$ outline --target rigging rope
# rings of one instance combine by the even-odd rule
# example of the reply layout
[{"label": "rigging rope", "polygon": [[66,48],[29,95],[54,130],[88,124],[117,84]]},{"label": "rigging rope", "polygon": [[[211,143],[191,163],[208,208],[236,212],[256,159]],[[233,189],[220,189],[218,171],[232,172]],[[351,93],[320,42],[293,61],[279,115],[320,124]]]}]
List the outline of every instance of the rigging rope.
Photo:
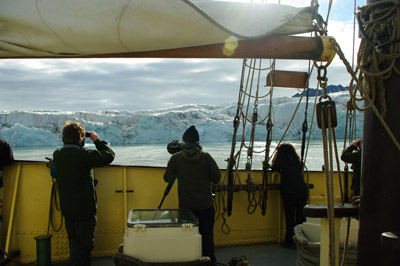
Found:
[{"label": "rigging rope", "polygon": [[[226,172],[221,184],[229,184],[227,185],[221,185],[216,191],[220,191],[218,200],[216,200],[216,208],[220,213],[217,214],[217,219],[220,215],[223,219],[222,228],[223,233],[229,233],[230,230],[226,223],[225,214],[231,215],[232,207],[234,184],[238,184],[241,188],[241,181],[239,177],[239,169],[241,153],[244,149],[247,149],[247,160],[246,165],[247,177],[246,181],[248,197],[248,213],[254,213],[260,204],[263,216],[266,210],[266,204],[269,161],[273,156],[275,151],[270,155],[270,148],[274,133],[274,123],[272,98],[274,86],[272,81],[270,89],[267,93],[261,95],[260,90],[260,80],[261,72],[267,70],[275,70],[275,60],[271,63],[269,67],[262,67],[260,58],[257,66],[257,59],[251,59],[249,63],[245,58],[242,65],[242,72],[238,102],[236,115],[234,121],[234,132],[232,140],[231,151]],[[254,182],[252,177],[253,161],[253,157],[254,153],[261,153],[265,151],[265,159],[263,162],[263,182],[261,186]],[[307,90],[307,98],[306,107],[304,115],[302,147],[301,157],[303,166],[303,176],[306,168],[306,163],[307,153],[311,137],[312,123],[314,119],[315,109],[315,103],[314,105],[306,152],[304,151],[306,134],[308,128],[307,124],[308,96]],[[265,147],[263,150],[255,150],[255,140],[256,126],[265,124],[267,133]],[[309,66],[307,80],[294,112],[283,134],[277,144],[278,146],[286,135],[292,123],[306,92],[313,67]],[[259,100],[267,97],[270,96],[269,109],[266,116],[261,117],[258,108]],[[235,153],[237,136],[241,125],[241,134],[240,145]],[[250,139],[246,141],[246,127],[251,124],[250,135]],[[312,0],[311,7],[318,8],[318,4],[316,0]],[[225,199],[226,193],[228,196],[227,209],[225,206]],[[333,1],[330,0],[329,11]],[[326,33],[326,25],[324,30],[321,31]],[[326,20],[330,17],[328,13]],[[253,85],[257,88],[253,90]],[[315,102],[317,98],[316,94]]]},{"label": "rigging rope", "polygon": [[[360,11],[357,16],[357,20],[359,24],[359,30],[363,37],[360,44],[357,66],[360,71],[358,80],[354,77],[352,78],[357,82],[355,91],[358,90],[362,98],[369,101],[369,105],[361,110],[365,110],[370,107],[374,109],[373,105],[377,88],[380,88],[379,98],[381,105],[380,115],[384,118],[386,117],[385,88],[384,81],[390,76],[393,71],[400,75],[400,72],[395,63],[400,56],[400,21],[396,18],[399,13],[399,1],[381,1],[360,8]],[[382,43],[378,38],[386,34],[389,38],[387,41]],[[359,80],[365,80],[365,91],[362,85]],[[368,99],[370,93],[372,94],[371,101]],[[360,108],[355,104],[356,109]]]},{"label": "rigging rope", "polygon": [[[356,111],[354,107],[351,98],[347,103],[346,110],[347,108],[346,117],[346,121],[343,146],[343,152],[347,146],[346,141],[348,128],[349,130],[349,144],[356,139]],[[341,261],[341,266],[345,265],[345,263],[347,256],[349,240],[350,233],[351,217],[347,217],[347,227],[344,245],[342,263]],[[354,69],[355,47],[355,42],[356,8],[356,0],[354,0],[353,11],[353,36],[352,59],[352,63],[351,67],[353,71]],[[348,176],[349,170],[347,161],[345,162],[344,171],[344,179],[345,183],[344,190],[344,202],[349,202],[348,195]],[[349,88],[353,86],[351,81],[349,87]]]},{"label": "rigging rope", "polygon": [[[369,96],[368,89],[369,91],[368,84],[364,91],[363,85],[361,81],[362,77],[358,78],[345,57],[338,43],[334,40],[332,40],[332,46],[341,59],[345,65],[348,72],[352,77],[352,78],[356,83],[356,87],[364,97],[365,100],[369,103],[368,106],[362,109],[356,105],[355,100],[356,102],[355,94],[351,93],[353,104],[355,108],[361,111],[366,111],[369,107],[374,112],[377,118],[388,134],[395,146],[400,152],[400,144],[387,124],[384,119],[384,116],[379,112],[377,108],[373,102],[375,93],[374,90],[371,91],[372,97]],[[349,89],[351,92],[351,87]],[[365,81],[368,83],[368,80]]]},{"label": "rigging rope", "polygon": [[327,30],[328,22],[331,9],[333,1],[334,0],[329,0],[328,10],[326,19],[325,20],[326,25],[325,30]]},{"label": "rigging rope", "polygon": [[[261,203],[262,215],[266,215],[267,206],[267,202],[268,192],[267,188],[268,182],[268,170],[270,167],[269,161],[269,157],[270,149],[272,141],[272,132],[273,126],[272,119],[271,119],[273,108],[272,110],[273,104],[273,100],[272,102],[273,97],[274,81],[274,75],[270,75],[271,81],[271,87],[269,95],[270,95],[269,101],[268,120],[266,124],[267,135],[266,137],[265,154],[263,164],[263,172],[262,188],[264,192]],[[270,69],[275,72],[275,58],[270,64]]]},{"label": "rigging rope", "polygon": [[[216,195],[219,196],[218,205],[216,200],[215,202],[217,213],[215,220],[217,220],[220,215],[223,220],[221,227],[221,231],[225,234],[229,234],[230,229],[226,222],[225,214],[231,215],[232,207],[232,203],[233,191],[229,191],[229,186],[232,186],[234,181],[233,172],[233,168],[236,164],[236,157],[234,154],[236,143],[236,138],[240,122],[240,111],[243,105],[243,85],[245,74],[245,68],[247,59],[244,59],[242,65],[242,69],[240,87],[237,106],[237,110],[236,115],[233,122],[234,130],[232,141],[230,157],[227,159],[228,163],[227,169],[224,177],[222,181],[222,185],[228,183],[228,191],[223,190],[221,185],[218,186],[220,193]],[[225,201],[225,196],[227,191],[228,193],[228,205],[226,208]],[[220,210],[222,205],[222,211]]]},{"label": "rigging rope", "polygon": [[[331,154],[332,150],[331,143],[332,139],[331,136],[331,122],[330,109],[328,109],[328,118],[327,125],[328,123],[329,145],[329,150],[330,154],[328,156],[328,142],[326,134],[326,130],[324,110],[321,109],[321,113],[317,115],[321,115],[321,124],[322,124],[321,128],[323,144],[324,158],[324,163],[325,167],[324,169],[326,180],[327,202],[327,216],[328,220],[329,240],[329,261],[330,265],[335,265],[335,237],[334,214],[334,203],[333,180]],[[328,161],[329,157],[331,159]]]},{"label": "rigging rope", "polygon": [[[361,8],[357,16],[357,20],[359,24],[359,30],[363,37],[361,41],[359,50],[356,70],[354,70],[354,61],[351,67],[337,42],[333,40],[332,46],[343,62],[352,78],[349,88],[352,108],[350,112],[354,109],[364,111],[371,108],[374,113],[398,150],[400,151],[400,144],[385,121],[387,109],[386,104],[386,91],[384,82],[393,72],[400,74],[396,62],[400,56],[400,22],[398,18],[400,14],[400,1],[380,1]],[[351,117],[354,117],[354,128],[356,122],[355,115],[349,113],[349,107],[346,119],[346,131],[347,129],[347,121],[350,121],[349,142],[356,133],[351,131]],[[379,111],[375,105],[376,92],[379,87],[379,101],[381,107]],[[378,39],[385,33],[389,39],[383,42]],[[362,101],[368,104],[363,107],[358,106],[356,101]],[[350,223],[349,218],[345,248],[347,246]],[[353,82],[357,83],[353,88]],[[343,257],[342,265],[345,263]],[[346,163],[345,170],[348,169]],[[347,144],[345,139],[344,145]]]},{"label": "rigging rope", "polygon": [[[260,84],[261,72],[272,68],[273,64],[268,67],[262,67],[262,60],[252,59],[248,62],[245,58],[242,65],[242,75],[236,115],[234,121],[234,133],[232,141],[230,158],[228,160],[228,168],[222,183],[225,184],[228,182],[227,192],[228,196],[228,208],[225,208],[225,201],[224,199],[225,193],[221,193],[218,203],[224,205],[224,207],[217,207],[221,212],[221,216],[224,220],[223,222],[224,232],[229,232],[224,216],[226,212],[231,215],[233,195],[233,185],[238,183],[241,187],[241,182],[239,175],[240,156],[243,149],[247,149],[247,160],[246,164],[247,178],[246,182],[248,197],[248,213],[254,213],[259,205],[261,205],[262,212],[265,213],[266,207],[266,201],[267,181],[263,176],[263,184],[257,185],[252,178],[252,171],[253,157],[254,153],[260,153],[269,149],[268,143],[262,151],[256,151],[255,146],[256,126],[264,123],[267,119],[271,117],[271,111],[265,117],[261,117],[258,110],[259,100],[268,96],[272,97],[272,90],[263,95],[260,92]],[[240,145],[235,153],[236,143],[236,139],[238,135],[239,127],[241,132]],[[250,139],[246,141],[247,125],[251,125],[250,132]],[[252,107],[252,113],[250,110]]]},{"label": "rigging rope", "polygon": [[[334,202],[333,166],[333,156],[332,149],[334,150],[337,167],[340,192],[342,204],[344,203],[339,162],[337,150],[335,128],[337,124],[336,117],[336,111],[334,103],[326,92],[327,81],[326,72],[326,65],[320,65],[318,68],[318,75],[317,77],[318,83],[322,90],[322,94],[317,105],[317,111],[318,125],[321,129],[323,145],[324,159],[324,171],[326,179],[327,207],[328,230],[329,234],[329,265],[335,265],[335,225]],[[327,101],[320,101],[324,99]]]},{"label": "rigging rope", "polygon": [[[306,135],[308,127],[307,118],[308,107],[309,99],[309,81],[314,65],[311,64],[311,60],[309,60],[308,70],[308,74],[309,73],[307,77],[306,84],[304,84],[304,87],[303,94],[307,89],[306,94],[306,103],[304,116],[304,120],[302,129],[303,131],[303,135],[301,149],[301,157],[302,167],[303,179],[304,177],[304,173],[305,163],[306,159],[304,155],[305,151],[305,143]],[[309,133],[309,139],[311,136],[311,130]],[[308,185],[308,181],[307,179],[307,183]],[[308,150],[308,145],[307,148]]]}]

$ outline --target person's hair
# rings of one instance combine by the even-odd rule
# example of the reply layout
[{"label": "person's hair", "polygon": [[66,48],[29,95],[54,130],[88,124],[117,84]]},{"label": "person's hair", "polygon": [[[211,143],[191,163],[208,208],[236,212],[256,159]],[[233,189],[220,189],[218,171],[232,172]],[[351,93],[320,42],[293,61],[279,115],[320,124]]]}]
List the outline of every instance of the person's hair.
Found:
[{"label": "person's hair", "polygon": [[70,144],[74,143],[78,143],[85,135],[85,130],[82,124],[81,124],[77,122],[66,121],[63,128],[62,135],[62,141],[65,143],[70,143]]},{"label": "person's hair", "polygon": [[281,160],[288,162],[300,162],[301,158],[300,157],[296,151],[295,146],[290,143],[282,143],[278,146],[277,151],[277,157]]}]

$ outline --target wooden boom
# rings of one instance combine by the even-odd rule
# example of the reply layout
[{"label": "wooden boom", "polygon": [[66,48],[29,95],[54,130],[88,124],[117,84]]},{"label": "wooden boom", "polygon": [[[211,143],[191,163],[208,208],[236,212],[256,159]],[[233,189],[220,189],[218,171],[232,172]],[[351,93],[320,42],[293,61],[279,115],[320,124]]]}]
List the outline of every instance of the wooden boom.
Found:
[{"label": "wooden boom", "polygon": [[329,40],[333,37],[305,37],[283,36],[274,36],[256,40],[244,40],[238,41],[236,49],[233,51],[226,48],[228,46],[224,43],[192,47],[150,51],[125,53],[93,55],[83,57],[107,58],[111,57],[116,58],[122,57],[133,58],[254,58],[277,59],[299,59],[323,61],[328,61],[335,55]]},{"label": "wooden boom", "polygon": [[94,54],[86,55],[78,55],[70,54],[66,55],[56,54],[54,56],[22,57],[12,57],[15,58],[98,58],[237,58],[253,58],[276,59],[297,59],[323,61],[329,61],[334,57],[335,53],[331,45],[331,41],[332,37],[327,37],[323,36],[313,37],[281,36],[273,36],[261,39],[247,40],[238,40],[240,41],[231,40],[223,43],[200,46],[148,51],[120,53]]}]

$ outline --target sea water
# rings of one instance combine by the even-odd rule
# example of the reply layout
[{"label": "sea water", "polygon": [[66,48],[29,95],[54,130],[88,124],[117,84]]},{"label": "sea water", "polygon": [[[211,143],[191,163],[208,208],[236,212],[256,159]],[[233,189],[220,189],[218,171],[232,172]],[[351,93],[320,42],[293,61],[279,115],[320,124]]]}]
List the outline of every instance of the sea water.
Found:
[{"label": "sea water", "polygon": [[[167,152],[167,143],[163,144],[145,144],[125,146],[111,146],[117,156],[111,165],[136,166],[145,166],[166,167],[171,154]],[[240,143],[235,144],[234,155],[240,154],[239,169],[244,169],[247,162],[251,162],[251,168],[257,170],[262,169],[263,161],[265,161],[265,142],[254,142],[254,154],[250,157],[247,156],[247,150],[244,146],[240,151]],[[55,149],[60,147],[48,146],[46,147],[18,147],[14,148],[14,156],[16,160],[29,161],[47,161],[46,157],[51,158]],[[321,171],[324,164],[324,157],[323,146],[321,140],[312,140],[305,151],[306,165],[307,169],[311,171]],[[230,156],[232,144],[227,142],[220,143],[214,142],[212,143],[201,143],[203,150],[211,154],[221,169],[227,169],[227,160]],[[340,159],[340,155],[344,148],[343,141],[337,141],[337,148],[340,164],[340,168],[343,169],[344,164]],[[291,141],[300,156],[301,151],[301,141]],[[271,156],[278,143],[272,143],[270,149],[270,156]],[[94,144],[87,143],[85,148],[95,148]],[[336,161],[333,157],[334,169],[336,169]],[[333,156],[335,155],[333,150]]]}]

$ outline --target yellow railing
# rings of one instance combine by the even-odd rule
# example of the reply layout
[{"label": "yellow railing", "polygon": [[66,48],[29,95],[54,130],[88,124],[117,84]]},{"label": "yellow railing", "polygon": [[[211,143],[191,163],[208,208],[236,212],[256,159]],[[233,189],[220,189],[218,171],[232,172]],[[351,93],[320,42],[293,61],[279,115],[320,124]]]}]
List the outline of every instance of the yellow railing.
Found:
[{"label": "yellow railing", "polygon": [[[127,214],[130,209],[156,209],[162,198],[166,184],[163,180],[164,168],[124,166],[108,166],[101,168],[95,168],[94,173],[99,182],[96,188],[98,200],[98,224],[96,232],[95,247],[91,255],[98,257],[111,255],[117,251],[118,247],[123,241],[123,235],[126,228]],[[3,208],[3,221],[1,235],[2,246],[7,251],[19,250],[22,254],[17,258],[21,262],[33,262],[36,258],[36,245],[34,237],[47,234],[52,183],[49,171],[45,162],[18,162],[4,169]],[[225,234],[222,229],[223,219],[219,217],[215,224],[215,242],[216,246],[266,242],[279,242],[284,234],[284,217],[281,204],[279,190],[269,190],[268,195],[266,216],[262,215],[259,207],[253,214],[248,214],[248,195],[246,191],[234,192],[232,215],[228,218],[225,214],[226,222],[230,229],[230,234]],[[52,261],[66,260],[68,256],[68,240],[64,225],[60,232],[55,232],[51,226],[49,234],[53,235],[51,242]],[[310,191],[310,204],[325,204],[326,195],[325,190],[325,179],[322,172],[310,172],[309,183],[315,186]],[[170,193],[165,199],[162,208],[178,208],[177,188],[175,184]],[[60,226],[61,217],[59,211],[53,211],[54,229]],[[260,184],[262,179],[262,171],[254,171],[252,177],[256,183]],[[335,185],[335,201],[340,202],[337,179]],[[247,172],[240,172],[240,177],[243,185],[247,176]],[[216,193],[216,201],[219,202],[220,193]]]}]

